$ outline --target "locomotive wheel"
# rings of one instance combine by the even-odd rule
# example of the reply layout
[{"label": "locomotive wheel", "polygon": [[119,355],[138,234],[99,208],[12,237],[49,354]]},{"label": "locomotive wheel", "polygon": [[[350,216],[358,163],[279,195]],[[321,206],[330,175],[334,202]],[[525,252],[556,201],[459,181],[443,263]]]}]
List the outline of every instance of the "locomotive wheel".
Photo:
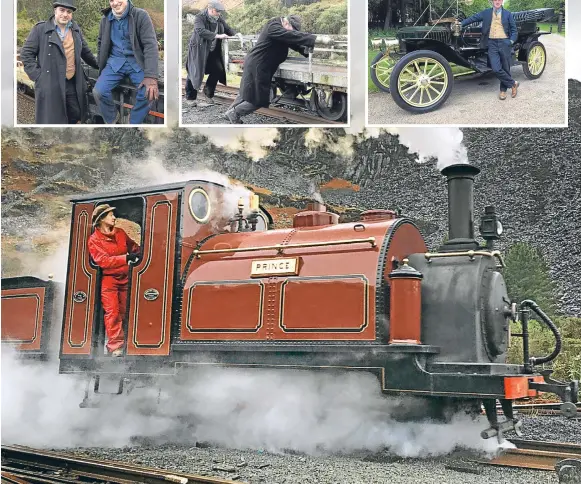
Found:
[{"label": "locomotive wheel", "polygon": [[526,77],[533,80],[539,78],[543,73],[545,69],[547,60],[546,50],[543,44],[537,41],[535,41],[528,47],[526,63],[523,64],[523,69]]},{"label": "locomotive wheel", "polygon": [[337,121],[346,119],[347,113],[347,97],[346,93],[335,91],[331,92],[314,88],[312,95],[314,95],[315,106],[318,114],[325,119],[332,121]]},{"label": "locomotive wheel", "polygon": [[435,52],[427,50],[419,50],[407,54],[397,63],[392,72],[390,82],[391,95],[398,106],[413,113],[426,113],[438,109],[447,99],[452,91],[454,80],[453,74],[449,63],[443,56]]},{"label": "locomotive wheel", "polygon": [[372,81],[381,91],[388,93],[390,92],[390,80],[391,74],[396,63],[389,55],[388,53],[383,52],[379,52],[374,59],[370,68]]}]

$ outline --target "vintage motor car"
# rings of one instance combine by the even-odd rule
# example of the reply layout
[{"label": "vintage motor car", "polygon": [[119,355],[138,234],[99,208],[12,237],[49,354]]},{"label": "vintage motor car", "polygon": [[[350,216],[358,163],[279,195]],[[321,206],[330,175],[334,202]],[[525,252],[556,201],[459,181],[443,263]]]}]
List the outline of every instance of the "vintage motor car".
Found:
[{"label": "vintage motor car", "polygon": [[[488,59],[487,50],[480,47],[482,32],[481,22],[462,28],[455,21],[462,21],[468,17],[460,10],[461,4],[470,5],[472,0],[455,0],[440,12],[435,12],[434,2],[430,0],[427,7],[418,17],[413,25],[399,28],[395,40],[381,42],[381,50],[374,59],[370,68],[372,80],[381,91],[390,93],[398,106],[413,113],[426,113],[440,108],[450,96],[456,78],[469,75],[482,75],[492,71]],[[547,63],[546,47],[539,41],[540,36],[552,33],[540,31],[538,23],[549,20],[555,16],[554,9],[544,8],[514,13],[518,31],[518,38],[513,47],[512,66],[522,65],[526,77],[533,80],[542,76]]]}]

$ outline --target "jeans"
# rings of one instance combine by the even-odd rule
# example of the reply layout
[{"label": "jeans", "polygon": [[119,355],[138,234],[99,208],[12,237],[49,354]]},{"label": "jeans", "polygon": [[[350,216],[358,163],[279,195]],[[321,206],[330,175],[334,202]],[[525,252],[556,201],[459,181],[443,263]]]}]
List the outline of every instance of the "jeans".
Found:
[{"label": "jeans", "polygon": [[[144,77],[143,71],[137,72],[126,63],[116,72],[107,64],[101,73],[93,90],[93,94],[102,116],[104,120],[107,124],[111,124],[115,121],[117,113],[117,108],[114,102],[112,92],[122,81],[125,76],[129,76],[132,82],[136,87],[143,81]],[[145,94],[145,86],[143,86],[136,92],[136,99],[130,115],[130,124],[142,124],[150,109],[150,103]]]},{"label": "jeans", "polygon": [[250,114],[254,112],[259,109],[258,107],[249,102],[244,101],[240,93],[239,93],[236,98],[232,104],[227,111],[233,111],[239,117],[245,116]]},{"label": "jeans", "polygon": [[510,73],[512,52],[512,45],[509,39],[489,39],[488,54],[491,67],[497,77],[500,81],[500,91],[505,92],[514,86],[515,82]]},{"label": "jeans", "polygon": [[81,110],[77,94],[76,85],[76,79],[74,75],[70,80],[66,79],[66,107],[68,122],[70,124],[77,124],[81,119]]}]

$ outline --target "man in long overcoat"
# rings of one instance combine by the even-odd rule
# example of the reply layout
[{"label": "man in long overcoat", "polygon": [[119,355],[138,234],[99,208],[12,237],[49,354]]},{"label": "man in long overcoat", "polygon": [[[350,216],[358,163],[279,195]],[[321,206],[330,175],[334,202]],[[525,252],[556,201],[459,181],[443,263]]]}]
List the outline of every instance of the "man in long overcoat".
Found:
[{"label": "man in long overcoat", "polygon": [[270,103],[271,84],[273,76],[281,64],[288,58],[289,48],[294,50],[307,57],[309,48],[315,47],[316,35],[300,31],[301,25],[300,17],[292,15],[287,18],[274,18],[269,21],[260,33],[257,43],[250,53],[245,58],[240,90],[238,96],[225,114],[226,119],[233,124],[242,124],[241,117],[252,113],[261,107],[267,107]]},{"label": "man in long overcoat", "polygon": [[211,0],[204,11],[194,17],[194,30],[189,41],[188,56],[186,63],[187,76],[186,85],[186,100],[196,100],[205,74],[209,74],[203,92],[207,101],[212,103],[216,87],[219,82],[225,86],[227,82],[222,47],[222,40],[235,35],[235,31],[227,24],[221,15],[225,9],[221,2],[216,0]]},{"label": "man in long overcoat", "polygon": [[130,115],[130,124],[141,124],[149,112],[151,103],[159,98],[158,78],[159,74],[159,50],[156,33],[151,19],[146,10],[133,6],[131,0],[109,0],[109,8],[104,9],[99,29],[98,42],[98,58],[100,73],[93,92],[104,121],[108,124],[115,124],[120,116],[113,99],[113,91],[123,80],[126,75],[137,88],[136,99]]},{"label": "man in long overcoat", "polygon": [[48,20],[37,23],[33,28],[22,48],[20,55],[26,73],[35,84],[35,124],[75,124],[84,122],[88,113],[87,100],[87,85],[81,63],[81,59],[94,68],[98,68],[97,60],[89,48],[77,23],[73,21],[73,13],[76,9],[74,0],[61,0],[53,3],[54,13]]}]

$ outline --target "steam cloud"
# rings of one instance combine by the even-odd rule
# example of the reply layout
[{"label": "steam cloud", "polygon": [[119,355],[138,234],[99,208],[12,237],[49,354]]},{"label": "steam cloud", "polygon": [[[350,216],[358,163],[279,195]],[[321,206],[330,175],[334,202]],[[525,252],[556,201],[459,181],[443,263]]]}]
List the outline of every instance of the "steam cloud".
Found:
[{"label": "steam cloud", "polygon": [[121,446],[130,444],[134,437],[149,437],[160,443],[169,441],[191,444],[197,440],[240,449],[264,449],[275,452],[291,449],[311,454],[322,454],[362,450],[377,451],[387,448],[399,456],[412,457],[444,454],[460,447],[491,453],[497,449],[496,441],[481,441],[479,433],[486,423],[471,420],[467,417],[458,415],[448,424],[430,422],[416,423],[400,423],[390,419],[390,412],[396,402],[381,395],[376,377],[368,374],[352,373],[327,374],[295,371],[239,370],[216,368],[198,368],[189,377],[164,385],[161,391],[154,387],[134,389],[130,394],[103,400],[101,408],[81,409],[77,406],[83,395],[83,382],[76,377],[57,374],[56,367],[18,361],[10,351],[2,351],[2,443],[49,447],[92,446]]},{"label": "steam cloud", "polygon": [[418,154],[420,164],[433,157],[437,158],[438,162],[437,165],[440,170],[450,165],[460,163],[468,163],[467,149],[463,144],[463,134],[460,129],[443,127],[435,128],[412,128],[388,128],[387,132],[394,135],[398,135],[400,143],[408,147],[410,152]]}]

